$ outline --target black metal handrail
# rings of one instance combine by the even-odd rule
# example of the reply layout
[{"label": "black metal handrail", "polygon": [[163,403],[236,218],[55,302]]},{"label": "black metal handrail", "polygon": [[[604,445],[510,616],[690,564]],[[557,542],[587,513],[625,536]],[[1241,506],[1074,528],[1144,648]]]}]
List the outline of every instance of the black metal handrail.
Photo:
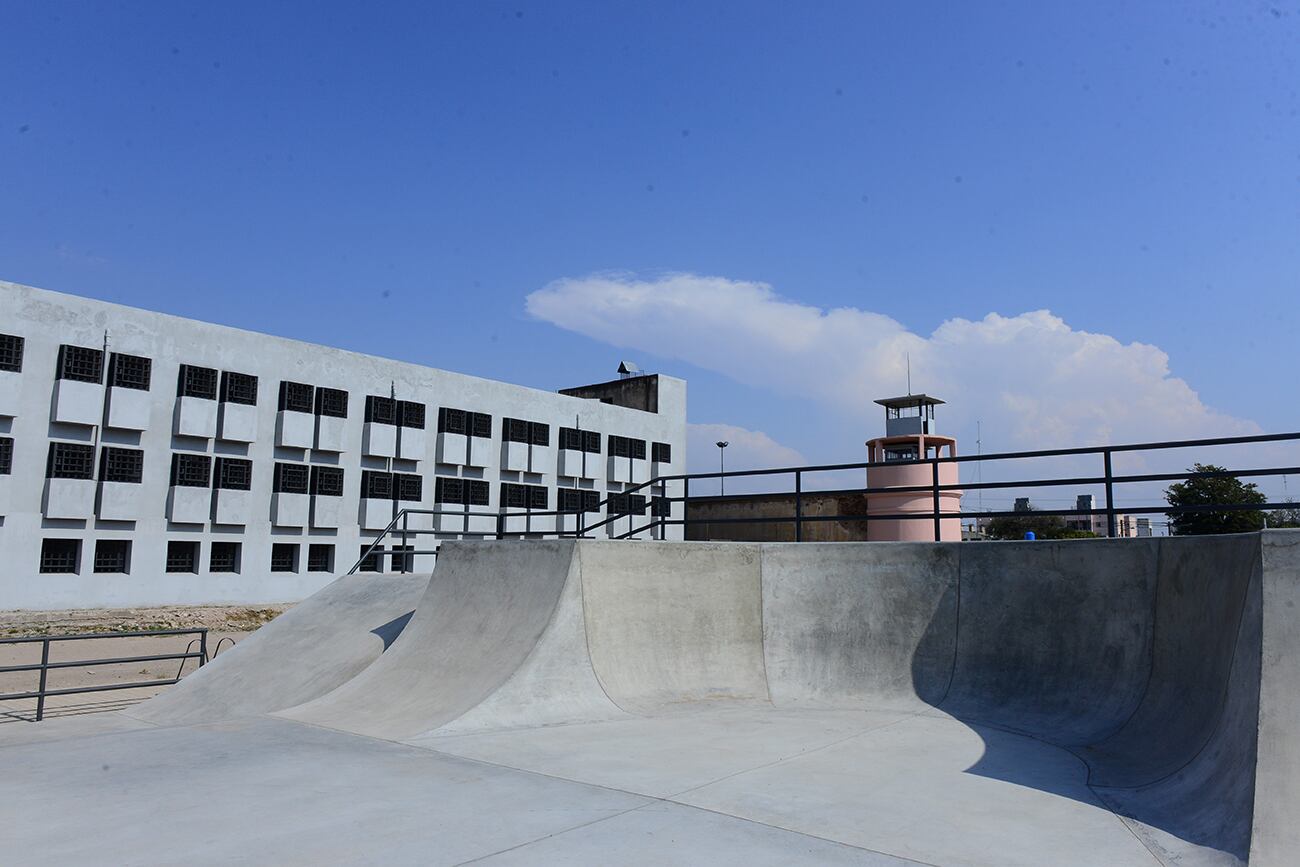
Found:
[{"label": "black metal handrail", "polygon": [[[0,694],[0,701],[36,699],[36,721],[43,720],[46,697],[169,685],[179,682],[185,661],[189,659],[197,659],[199,668],[208,662],[207,647],[208,628],[195,628],[45,636],[29,636],[0,638],[0,645],[42,643],[41,662],[0,667],[0,674],[31,671],[40,671],[38,687],[35,691]],[[193,640],[183,653],[145,655],[51,662],[49,656],[51,643],[73,641],[183,635],[198,635],[199,651],[191,651]],[[48,689],[48,671],[66,668],[86,667],[169,660],[182,660],[175,678],[142,682],[133,682],[70,688]]]},{"label": "black metal handrail", "polygon": [[[725,518],[656,517],[643,526],[632,528],[611,538],[626,539],[657,531],[662,539],[666,527],[705,524],[794,523],[796,541],[803,541],[803,524],[831,521],[864,522],[875,520],[932,520],[935,541],[940,540],[942,520],[970,518],[1019,517],[1026,513],[1014,511],[943,511],[941,500],[944,492],[1061,486],[1101,485],[1105,492],[1105,508],[1036,510],[1032,514],[1043,516],[1106,516],[1108,537],[1116,534],[1117,509],[1114,492],[1117,485],[1223,477],[1258,477],[1300,474],[1300,465],[1201,472],[1115,474],[1111,457],[1117,453],[1300,441],[1300,432],[1283,433],[982,454],[924,457],[909,461],[877,461],[679,474],[657,476],[610,495],[596,504],[594,512],[605,510],[606,516],[588,525],[585,510],[527,510],[528,516],[574,516],[575,530],[558,529],[545,535],[580,538],[622,519],[645,513],[610,509],[612,498],[650,489],[661,503],[689,503],[691,480],[793,475],[793,490],[734,496],[727,499],[793,494],[795,502],[792,515]],[[875,469],[908,465],[931,465],[931,483],[926,485],[864,487],[815,492],[822,496],[923,493],[931,494],[929,510],[859,515],[803,515],[804,478],[807,474]],[[1103,466],[1101,475],[963,483],[940,483],[940,465],[1100,454]],[[463,509],[401,509],[348,573],[355,572],[369,556],[403,556],[403,572],[409,556],[437,554],[437,548],[426,551],[407,550],[408,537],[441,532],[409,527],[409,516],[421,514],[493,518],[496,531],[481,534],[500,539],[531,534],[504,530],[506,520],[518,515],[489,511]],[[1173,514],[1234,511],[1263,511],[1295,507],[1293,502],[1268,502],[1257,504],[1210,504],[1198,506],[1124,506],[1125,514]],[[390,551],[376,550],[391,532],[402,537],[402,549]],[[682,495],[669,496],[666,483],[682,481]]]}]

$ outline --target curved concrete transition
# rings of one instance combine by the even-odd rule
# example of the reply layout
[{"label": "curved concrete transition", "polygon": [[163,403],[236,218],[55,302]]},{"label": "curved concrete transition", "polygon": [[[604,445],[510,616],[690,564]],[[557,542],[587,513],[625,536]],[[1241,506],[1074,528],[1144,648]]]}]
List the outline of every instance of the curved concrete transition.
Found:
[{"label": "curved concrete transition", "polygon": [[[584,541],[445,543],[433,578],[338,581],[175,690],[136,708],[135,718],[159,726],[128,732],[106,726],[57,744],[0,744],[0,815],[25,863],[90,858],[125,863],[249,860],[282,863],[580,863],[1047,865],[1291,865],[1300,863],[1300,655],[1300,530],[1225,537],[1008,543],[673,543]],[[132,849],[131,827],[165,811],[170,818],[164,842]],[[74,836],[41,829],[58,804],[77,827]],[[391,614],[382,647],[361,639]]]}]

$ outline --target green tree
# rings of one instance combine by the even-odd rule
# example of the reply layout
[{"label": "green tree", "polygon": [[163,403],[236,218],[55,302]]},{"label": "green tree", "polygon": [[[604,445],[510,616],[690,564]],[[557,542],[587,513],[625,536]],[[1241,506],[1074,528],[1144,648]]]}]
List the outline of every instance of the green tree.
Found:
[{"label": "green tree", "polygon": [[[1230,474],[1206,478],[1195,478],[1171,485],[1165,492],[1167,501],[1171,507],[1238,505],[1262,505],[1268,500],[1254,484],[1244,483]],[[1264,528],[1264,513],[1257,510],[1168,512],[1173,535],[1193,535],[1250,532]],[[1189,472],[1200,473],[1227,473],[1222,466],[1193,464]]]},{"label": "green tree", "polygon": [[1300,506],[1287,506],[1287,507],[1269,512],[1267,516],[1267,527],[1272,528],[1300,528]]},{"label": "green tree", "polygon": [[986,532],[989,538],[1000,540],[1012,540],[1023,539],[1026,532],[1033,531],[1037,539],[1090,538],[1096,535],[1090,532],[1068,528],[1062,516],[1035,514],[1032,510],[1013,517],[1001,517],[990,520],[986,526]]}]

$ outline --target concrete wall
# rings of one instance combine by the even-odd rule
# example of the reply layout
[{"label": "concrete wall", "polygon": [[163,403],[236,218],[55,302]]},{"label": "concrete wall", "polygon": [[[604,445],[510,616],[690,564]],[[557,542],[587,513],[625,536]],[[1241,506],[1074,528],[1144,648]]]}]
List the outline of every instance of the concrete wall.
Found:
[{"label": "concrete wall", "polygon": [[[0,436],[13,439],[13,469],[0,482],[0,609],[278,602],[300,600],[352,566],[362,546],[378,534],[369,527],[386,525],[392,502],[361,499],[362,470],[405,472],[422,477],[422,497],[408,507],[434,508],[436,478],[485,479],[491,494],[487,511],[499,512],[502,481],[546,486],[551,509],[559,487],[596,490],[602,498],[633,485],[613,478],[684,472],[686,383],[658,375],[655,412],[648,412],[22,286],[0,281],[0,331],[26,339],[21,373],[0,372]],[[144,450],[143,482],[125,486],[45,478],[51,441],[95,445]],[[108,351],[152,359],[150,390],[136,391],[54,378],[60,344],[100,349],[107,333]],[[171,487],[169,474],[173,452],[252,460],[250,491]],[[259,377],[256,407],[176,396],[178,373],[182,363]],[[300,504],[271,491],[276,462],[342,467],[344,496]],[[425,403],[425,429],[403,428],[402,457],[393,457],[393,426],[364,424],[365,396],[389,396],[391,383],[398,399]],[[277,411],[281,380],[347,391],[347,418]],[[611,472],[605,453],[610,434],[670,444],[671,463]],[[492,436],[461,443],[437,433],[440,406],[491,414]],[[577,476],[559,446],[559,428],[576,426],[601,433],[602,453]],[[550,445],[520,456],[502,438],[502,419],[507,417],[550,424]],[[43,574],[38,571],[43,538],[80,541],[77,574]],[[128,573],[94,573],[95,542],[101,539],[128,540],[131,544]],[[172,540],[199,544],[197,573],[165,573],[167,543]],[[238,573],[209,571],[212,544],[223,540],[241,544]],[[299,545],[293,572],[270,572],[272,543]],[[331,571],[307,572],[308,545],[334,545]],[[472,538],[462,531],[438,533],[436,539]],[[492,519],[470,530],[493,530]]]},{"label": "concrete wall", "polygon": [[[686,525],[686,538],[695,541],[795,542],[795,496],[790,493],[690,498],[687,516],[693,523]],[[802,514],[806,517],[868,514],[865,494],[834,494],[810,492],[802,496]],[[814,520],[803,523],[803,541],[817,542],[867,541],[867,522]],[[779,518],[784,520],[759,523],[727,523],[718,519],[737,519],[742,518]],[[931,522],[915,519],[928,529],[932,527]]]}]

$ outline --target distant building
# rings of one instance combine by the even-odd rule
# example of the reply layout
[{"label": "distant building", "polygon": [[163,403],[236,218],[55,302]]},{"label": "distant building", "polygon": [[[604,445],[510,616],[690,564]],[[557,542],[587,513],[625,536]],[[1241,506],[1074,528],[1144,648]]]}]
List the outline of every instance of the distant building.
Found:
[{"label": "distant building", "polygon": [[[956,439],[936,433],[934,426],[935,407],[945,401],[923,394],[876,400],[886,412],[886,435],[867,441],[868,461],[888,464],[869,469],[867,475],[868,488],[929,486],[934,483],[935,464],[918,462],[928,458],[956,455]],[[934,541],[934,522],[922,518],[890,519],[890,515],[911,514],[934,515],[934,500],[932,492],[874,493],[868,496],[867,538],[872,541]],[[960,518],[953,517],[940,520],[940,541],[959,541],[962,537]],[[939,495],[941,513],[959,513],[962,491],[946,490]],[[957,484],[958,480],[958,464],[941,462],[937,466],[939,485]]]}]

